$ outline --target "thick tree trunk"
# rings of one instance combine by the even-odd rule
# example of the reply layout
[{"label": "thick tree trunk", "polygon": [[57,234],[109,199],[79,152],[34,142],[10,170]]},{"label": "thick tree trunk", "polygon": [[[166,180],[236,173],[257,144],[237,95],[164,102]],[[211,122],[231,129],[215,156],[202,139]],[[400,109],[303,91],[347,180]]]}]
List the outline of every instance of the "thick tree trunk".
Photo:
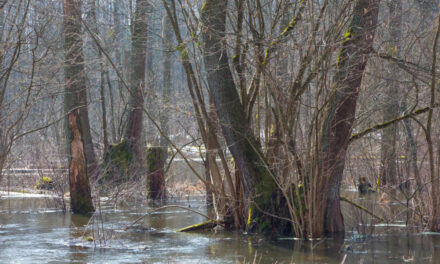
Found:
[{"label": "thick tree trunk", "polygon": [[83,47],[81,23],[80,21],[81,1],[75,0],[64,0],[64,25],[65,41],[64,45],[65,55],[65,76],[66,80],[70,78],[71,82],[71,87],[65,91],[65,110],[67,114],[72,110],[79,107],[81,108],[80,115],[80,119],[85,147],[85,151],[86,155],[88,172],[89,174],[93,173],[97,165],[96,157],[94,152],[88,115],[87,98],[87,91],[86,86],[83,54],[82,45]]},{"label": "thick tree trunk", "polygon": [[349,143],[350,134],[355,116],[356,104],[364,72],[374,39],[380,0],[358,0],[355,6],[352,20],[344,40],[343,45],[338,55],[337,68],[321,135],[320,172],[320,189],[317,193],[316,202],[318,208],[313,208],[318,215],[315,219],[313,234],[318,237],[324,234],[335,234],[345,232],[344,223],[341,211],[339,194],[343,173],[346,153]]},{"label": "thick tree trunk", "polygon": [[[70,156],[69,169],[69,180],[71,204],[71,209],[73,213],[86,214],[94,211],[91,195],[89,180],[87,173],[87,163],[82,131],[80,119],[81,119],[81,109],[72,110],[68,115],[68,126],[70,137],[68,140]],[[67,80],[68,83],[71,80]]]},{"label": "thick tree trunk", "polygon": [[125,139],[129,142],[130,146],[134,152],[137,160],[140,165],[143,158],[143,152],[144,145],[142,140],[143,118],[143,111],[144,95],[145,81],[146,59],[147,29],[147,18],[148,0],[137,0],[134,21],[134,27],[132,35],[131,65],[130,76],[130,110],[128,124],[125,135]]},{"label": "thick tree trunk", "polygon": [[88,117],[84,64],[82,47],[80,15],[81,10],[80,1],[76,0],[63,0],[64,22],[64,37],[65,63],[64,67],[65,75],[65,110],[68,115],[66,129],[68,157],[69,159],[69,178],[71,201],[71,208],[74,213],[88,213],[94,211],[91,196],[88,176],[89,164],[95,165],[95,158],[91,141],[90,129]]},{"label": "thick tree trunk", "polygon": [[267,228],[276,228],[270,224],[273,219],[266,213],[273,214],[277,214],[275,200],[271,198],[276,194],[277,188],[271,172],[266,165],[261,149],[248,124],[245,112],[241,103],[233,78],[229,65],[226,49],[225,36],[227,1],[207,0],[203,5],[201,17],[203,25],[202,32],[204,59],[205,69],[207,73],[207,77],[210,95],[213,99],[214,103],[225,139],[234,159],[234,161],[241,173],[245,196],[250,200],[249,211],[248,228],[253,225],[261,228],[261,224],[264,222],[268,223]]}]

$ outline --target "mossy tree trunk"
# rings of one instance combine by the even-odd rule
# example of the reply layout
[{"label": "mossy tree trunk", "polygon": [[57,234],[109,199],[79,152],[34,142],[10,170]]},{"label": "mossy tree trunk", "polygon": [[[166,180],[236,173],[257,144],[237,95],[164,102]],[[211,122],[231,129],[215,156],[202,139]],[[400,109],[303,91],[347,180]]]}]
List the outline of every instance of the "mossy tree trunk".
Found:
[{"label": "mossy tree trunk", "polygon": [[342,47],[338,55],[336,71],[321,134],[321,148],[319,160],[320,178],[316,197],[314,197],[317,207],[312,209],[317,214],[314,218],[313,235],[320,238],[323,234],[333,235],[345,233],[345,228],[340,205],[340,189],[345,163],[345,159],[355,115],[356,105],[363,75],[374,40],[380,0],[358,0],[354,8],[352,21],[344,37]]},{"label": "mossy tree trunk", "polygon": [[159,147],[150,147],[147,151],[146,165],[147,171],[147,198],[155,200],[162,200],[166,199],[165,179],[164,172],[164,164],[165,162],[163,148]]},{"label": "mossy tree trunk", "polygon": [[247,227],[257,229],[261,231],[277,229],[273,223],[277,220],[268,215],[279,215],[281,204],[276,204],[275,196],[278,189],[271,172],[267,166],[260,147],[247,120],[245,112],[235,85],[229,64],[225,40],[227,1],[206,0],[204,4],[201,13],[204,60],[210,95],[212,96],[223,134],[242,178],[245,200],[249,201],[249,218],[247,222]]},{"label": "mossy tree trunk", "polygon": [[71,202],[71,208],[74,213],[86,214],[94,211],[91,195],[88,174],[88,165],[95,162],[94,152],[91,143],[90,129],[88,117],[83,54],[82,47],[83,43],[81,38],[82,34],[80,18],[81,14],[81,1],[75,0],[63,0],[64,22],[64,38],[65,62],[64,66],[65,78],[65,108],[67,115],[66,129],[68,157],[69,159],[69,179]]},{"label": "mossy tree trunk", "polygon": [[145,0],[136,0],[136,8],[134,18],[134,26],[132,34],[131,66],[130,73],[130,104],[128,125],[125,134],[125,138],[129,143],[131,148],[134,152],[139,165],[142,164],[144,144],[142,140],[143,120],[144,91],[145,85],[146,58],[147,38],[147,12],[149,1]]}]

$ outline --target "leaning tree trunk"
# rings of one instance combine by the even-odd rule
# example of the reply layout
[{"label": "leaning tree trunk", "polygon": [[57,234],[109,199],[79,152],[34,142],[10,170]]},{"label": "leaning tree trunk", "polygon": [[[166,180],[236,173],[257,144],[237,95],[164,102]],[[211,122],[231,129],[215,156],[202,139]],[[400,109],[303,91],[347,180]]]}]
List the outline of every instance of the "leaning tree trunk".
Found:
[{"label": "leaning tree trunk", "polygon": [[[94,211],[91,195],[88,174],[88,164],[95,161],[93,150],[91,143],[90,128],[88,119],[84,64],[82,47],[80,13],[81,7],[81,1],[77,0],[63,0],[64,22],[64,40],[65,62],[64,66],[65,78],[65,110],[67,114],[66,138],[69,163],[69,179],[71,202],[71,208],[73,212],[82,214],[89,213]],[[90,144],[88,149],[88,143]]]},{"label": "leaning tree trunk", "polygon": [[213,99],[215,108],[220,122],[222,131],[229,149],[240,172],[246,198],[250,200],[247,222],[247,228],[256,227],[261,228],[264,222],[266,227],[273,230],[277,228],[274,224],[276,220],[268,215],[278,215],[278,206],[274,197],[278,189],[271,172],[267,166],[260,147],[252,132],[235,85],[229,65],[225,40],[227,1],[208,0],[204,3],[201,13],[201,19],[203,24],[202,33],[204,60],[210,95]]},{"label": "leaning tree trunk", "polygon": [[364,71],[372,48],[377,20],[380,0],[358,0],[354,8],[353,17],[337,59],[337,68],[334,79],[320,140],[321,148],[319,161],[320,177],[320,189],[317,193],[316,202],[318,208],[313,208],[317,215],[314,219],[313,235],[319,237],[325,234],[341,234],[345,231],[343,218],[340,205],[340,186],[343,174],[346,153],[349,143],[350,134],[355,117],[356,105]]},{"label": "leaning tree trunk", "polygon": [[125,140],[127,140],[136,157],[136,159],[140,165],[143,158],[142,129],[143,131],[143,114],[144,92],[145,82],[146,60],[147,30],[147,12],[149,1],[145,0],[136,0],[136,6],[132,36],[131,64],[130,75],[130,110],[128,124],[125,134]]}]

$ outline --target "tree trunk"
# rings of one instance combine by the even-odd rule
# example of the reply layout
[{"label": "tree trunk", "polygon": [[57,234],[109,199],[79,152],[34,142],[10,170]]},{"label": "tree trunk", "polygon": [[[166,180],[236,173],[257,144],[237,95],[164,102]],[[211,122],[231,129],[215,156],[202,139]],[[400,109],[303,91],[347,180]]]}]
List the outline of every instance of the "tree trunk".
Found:
[{"label": "tree trunk", "polygon": [[345,158],[355,114],[357,100],[364,72],[374,39],[380,0],[358,0],[355,6],[352,20],[348,30],[344,37],[343,45],[338,55],[336,71],[321,135],[321,147],[319,167],[320,171],[320,185],[316,199],[317,208],[313,208],[319,216],[314,218],[313,235],[319,237],[325,234],[343,234],[345,230],[340,204],[340,186],[342,179],[345,162]]},{"label": "tree trunk", "polygon": [[264,222],[269,224],[265,226],[270,229],[275,228],[271,223],[273,219],[266,213],[273,213],[277,214],[277,206],[273,197],[276,193],[277,187],[271,172],[266,165],[260,146],[255,138],[247,120],[245,112],[239,98],[238,94],[229,65],[226,49],[225,37],[227,1],[207,0],[204,4],[201,12],[201,19],[203,24],[202,33],[204,60],[205,69],[207,73],[207,77],[210,95],[213,99],[216,110],[227,145],[242,176],[241,182],[243,183],[245,195],[250,201],[249,207],[247,228],[256,227],[262,228]]},{"label": "tree trunk", "polygon": [[[114,27],[115,31],[113,35],[112,40],[115,48],[114,49],[115,61],[117,69],[121,74],[125,74],[121,66],[122,64],[121,53],[120,49],[124,49],[124,44],[123,46],[120,40],[124,34],[121,34],[122,29],[120,17],[121,16],[119,12],[122,8],[121,7],[121,1],[117,0],[113,0],[113,13]],[[115,101],[113,88],[110,84],[110,76],[107,71],[107,80],[109,89],[110,105],[110,116],[111,114],[110,121],[111,126],[112,142],[114,143],[120,140],[122,137],[117,129],[116,122],[117,117],[115,111]],[[116,80],[115,91],[117,92],[122,90],[121,80],[118,78],[117,82]]]},{"label": "tree trunk", "polygon": [[419,6],[421,18],[421,29],[424,30],[428,29],[433,26],[432,22],[436,14],[438,13],[439,9],[439,1],[437,0],[417,0],[416,2]]},{"label": "tree trunk", "polygon": [[[162,100],[162,107],[160,115],[160,122],[162,131],[168,136],[169,134],[169,107],[171,92],[171,53],[173,49],[173,35],[171,22],[169,17],[166,14],[163,19],[162,28],[162,37],[163,59],[163,77]],[[160,139],[160,145],[163,149],[164,153],[164,158],[166,161],[167,157],[168,142],[161,136]]]},{"label": "tree trunk", "polygon": [[130,76],[130,104],[128,126],[125,133],[125,139],[129,142],[130,146],[134,152],[137,160],[140,165],[143,158],[143,148],[144,146],[142,138],[143,120],[143,113],[144,93],[145,81],[146,59],[147,29],[147,16],[148,0],[137,0],[134,21],[134,26],[132,36],[131,65]]},{"label": "tree trunk", "polygon": [[[147,103],[144,105],[151,114],[153,118],[161,118],[158,115],[159,111],[157,111],[158,105],[156,101],[157,95],[157,91],[156,87],[157,85],[157,81],[155,77],[155,73],[156,67],[155,68],[156,59],[154,50],[154,46],[156,41],[155,38],[156,34],[154,25],[150,24],[148,28],[146,59],[146,77],[147,79],[146,84],[149,88],[145,91],[146,93],[146,97]],[[152,120],[147,119],[145,123],[145,127],[146,131],[145,136],[146,136],[147,144],[154,146],[160,145],[160,138],[156,137],[158,133],[156,128],[151,121]],[[147,9],[147,13],[149,13],[152,21],[155,19],[155,9],[153,4],[149,4]]]},{"label": "tree trunk", "polygon": [[[382,163],[380,184],[383,186],[388,185],[394,189],[398,183],[396,162],[397,158],[396,147],[397,139],[397,123],[384,128],[381,140],[381,157]],[[399,68],[396,64],[391,65],[387,65],[391,71],[390,75],[391,79],[385,90],[385,100],[387,102],[383,111],[383,118],[384,122],[392,119],[399,115],[399,101],[398,103],[399,93],[403,87],[400,87]],[[389,25],[390,29],[389,38],[389,51],[395,57],[399,58],[401,46],[400,44],[402,33],[401,28],[402,16],[402,3],[399,1],[390,1],[389,6],[390,21]]]},{"label": "tree trunk", "polygon": [[437,144],[437,149],[435,150],[437,155],[437,159],[435,162],[434,145],[434,137],[432,132],[433,108],[437,101],[436,91],[438,91],[436,68],[437,70],[437,57],[438,45],[440,37],[440,17],[438,17],[437,22],[437,28],[434,40],[432,51],[431,81],[430,86],[431,90],[430,97],[430,105],[431,109],[428,113],[426,129],[426,133],[428,149],[429,163],[430,170],[431,188],[431,193],[430,193],[432,205],[430,224],[429,224],[431,232],[440,232],[440,181],[439,177],[440,145]]},{"label": "tree trunk", "polygon": [[147,154],[146,163],[147,161],[147,198],[155,200],[162,200],[166,199],[165,179],[164,172],[164,158],[163,149],[160,147],[152,147],[148,149]]},{"label": "tree trunk", "polygon": [[[98,47],[96,47],[98,54],[98,58],[100,70],[100,98],[101,102],[102,120],[102,131],[104,150],[103,149],[104,154],[107,151],[109,143],[108,142],[107,115],[106,113],[105,98],[105,76],[106,72],[104,64],[104,60],[102,52]],[[91,0],[90,4],[92,20],[93,25],[94,33],[99,36],[99,31],[96,10],[96,0]],[[111,87],[108,88],[111,89]]]},{"label": "tree trunk", "polygon": [[[81,109],[72,110],[68,115],[68,127],[70,136],[68,140],[70,156],[69,169],[69,180],[71,203],[71,209],[73,213],[84,214],[90,213],[94,211],[91,195],[89,180],[87,173],[87,163],[82,130],[80,119],[81,119]],[[69,85],[70,80],[67,80],[66,86]]]},{"label": "tree trunk", "polygon": [[81,2],[77,0],[64,0],[64,25],[65,41],[64,45],[65,55],[65,76],[66,80],[70,78],[72,82],[71,89],[66,89],[65,100],[65,111],[68,113],[76,108],[81,107],[80,119],[86,156],[88,174],[92,175],[97,165],[96,157],[94,152],[88,115],[87,98],[87,92],[85,76],[83,53],[82,47],[83,45],[81,24],[80,20],[81,6]]},{"label": "tree trunk", "polygon": [[[3,117],[4,115],[4,108],[3,110],[4,100],[0,100],[0,183],[1,185],[3,170],[4,166],[7,155],[4,133],[5,122]],[[0,43],[3,43],[3,36],[4,26],[3,22],[4,16],[4,7],[8,1],[4,1],[0,3]],[[3,75],[5,69],[3,65],[4,63],[4,55],[2,51],[0,54],[0,74]],[[3,80],[4,78],[0,77],[0,93],[5,94],[6,85],[5,87]],[[1,45],[3,51],[3,45]]]},{"label": "tree trunk", "polygon": [[65,62],[64,66],[65,76],[65,110],[68,115],[66,120],[67,124],[66,129],[68,157],[69,159],[69,180],[71,200],[71,208],[73,212],[82,214],[89,213],[94,211],[89,184],[88,171],[90,171],[90,163],[95,166],[95,158],[91,141],[89,121],[88,119],[84,64],[82,47],[80,14],[81,10],[80,0],[63,0],[64,22],[64,38]]}]

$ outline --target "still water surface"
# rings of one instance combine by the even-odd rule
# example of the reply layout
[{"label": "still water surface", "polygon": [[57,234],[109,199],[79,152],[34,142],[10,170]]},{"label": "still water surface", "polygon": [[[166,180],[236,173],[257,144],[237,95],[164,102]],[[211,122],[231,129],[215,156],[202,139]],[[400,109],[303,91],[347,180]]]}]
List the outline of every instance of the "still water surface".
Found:
[{"label": "still water surface", "polygon": [[[358,235],[356,231],[349,231],[344,241],[338,242],[331,240],[308,242],[293,240],[289,238],[269,239],[258,236],[250,236],[232,232],[178,233],[176,229],[204,221],[203,217],[179,208],[168,208],[162,211],[152,213],[129,229],[124,228],[153,208],[149,205],[138,203],[118,205],[116,209],[108,199],[101,199],[101,214],[87,226],[88,218],[71,215],[49,206],[51,198],[32,195],[17,194],[11,195],[0,194],[0,263],[254,263],[288,263],[341,263],[345,256],[345,263],[440,263],[440,234],[430,234],[426,233],[408,234],[398,229],[394,232],[366,237]],[[175,201],[171,203],[187,206],[203,212],[207,211],[202,197],[188,200]],[[98,230],[101,238],[86,243],[85,238],[92,235],[98,238]]]}]

